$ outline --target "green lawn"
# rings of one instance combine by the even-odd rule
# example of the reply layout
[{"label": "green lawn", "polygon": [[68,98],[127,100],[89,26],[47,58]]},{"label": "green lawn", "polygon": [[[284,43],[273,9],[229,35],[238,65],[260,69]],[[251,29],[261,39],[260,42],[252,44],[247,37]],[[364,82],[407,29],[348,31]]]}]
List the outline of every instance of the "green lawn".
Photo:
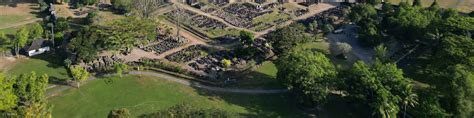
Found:
[{"label": "green lawn", "polygon": [[41,55],[34,56],[28,59],[24,58],[20,58],[22,59],[17,60],[16,65],[12,68],[8,70],[9,73],[13,75],[18,75],[24,73],[29,73],[33,71],[34,71],[38,74],[45,74],[49,75],[51,81],[52,80],[64,80],[69,78],[68,75],[67,71],[63,65],[61,65],[62,63],[62,59],[52,54],[43,54]]},{"label": "green lawn", "polygon": [[206,32],[205,29],[200,28],[200,30],[204,32],[207,35],[212,38],[214,38],[227,35],[232,35],[236,36],[239,35],[240,30],[235,29],[231,28],[221,29],[208,29]]},{"label": "green lawn", "polygon": [[260,22],[263,23],[273,24],[274,21],[281,19],[289,19],[290,17],[289,15],[285,14],[279,13],[276,11],[273,12],[268,14],[265,14],[261,16],[254,18],[252,21],[253,24],[260,23]]},{"label": "green lawn", "polygon": [[25,15],[0,15],[0,26],[10,25],[10,24],[19,22],[27,20],[33,18],[33,16]]},{"label": "green lawn", "polygon": [[301,117],[302,114],[296,110],[292,103],[288,103],[288,95],[284,94],[259,95],[211,93],[199,90],[173,82],[168,81],[153,77],[143,76],[126,76],[123,78],[111,77],[109,78],[93,80],[82,86],[78,89],[70,89],[63,91],[61,96],[50,98],[49,102],[53,106],[53,116],[60,118],[66,117],[71,118],[79,117],[96,118],[104,118],[110,110],[120,108],[126,108],[130,110],[133,116],[137,116],[142,114],[149,113],[159,110],[168,108],[174,105],[185,102],[197,107],[204,108],[216,108],[233,112],[244,114],[251,116],[284,117]]}]

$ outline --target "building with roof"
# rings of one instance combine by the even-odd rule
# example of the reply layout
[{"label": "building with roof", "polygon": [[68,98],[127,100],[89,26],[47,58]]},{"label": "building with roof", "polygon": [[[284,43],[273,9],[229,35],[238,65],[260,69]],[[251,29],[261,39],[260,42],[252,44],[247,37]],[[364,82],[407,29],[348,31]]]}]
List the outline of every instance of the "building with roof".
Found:
[{"label": "building with roof", "polygon": [[32,56],[44,53],[45,52],[50,51],[50,47],[51,45],[50,41],[42,39],[38,39],[33,41],[28,45],[23,48],[23,50],[27,56]]}]

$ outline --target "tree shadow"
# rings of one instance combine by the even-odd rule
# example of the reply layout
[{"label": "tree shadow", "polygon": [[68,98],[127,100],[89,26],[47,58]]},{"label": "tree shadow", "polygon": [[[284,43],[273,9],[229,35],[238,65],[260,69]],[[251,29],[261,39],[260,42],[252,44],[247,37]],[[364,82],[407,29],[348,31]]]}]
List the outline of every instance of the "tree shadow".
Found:
[{"label": "tree shadow", "polygon": [[236,80],[236,82],[230,84],[226,86],[228,87],[232,87],[247,88],[251,88],[270,89],[279,89],[286,88],[284,85],[273,76],[263,73],[255,71],[252,71],[248,72],[243,72],[233,73],[231,76],[232,78]]},{"label": "tree shadow", "polygon": [[224,101],[233,106],[234,105],[239,106],[244,108],[248,113],[240,113],[239,115],[243,117],[266,117],[270,118],[281,117],[305,117],[304,113],[299,110],[296,105],[293,101],[289,94],[285,93],[271,94],[250,94],[234,93],[214,92],[201,89],[197,88],[197,92],[199,95],[208,96],[208,99],[212,101],[216,100],[220,100]]},{"label": "tree shadow", "polygon": [[[51,52],[46,52],[42,54],[36,55],[29,58],[37,59],[45,61],[49,62],[48,63],[47,67],[54,68],[64,68],[65,66],[63,61],[65,58],[64,54],[60,51],[49,51]],[[60,50],[59,48],[58,50]]]}]

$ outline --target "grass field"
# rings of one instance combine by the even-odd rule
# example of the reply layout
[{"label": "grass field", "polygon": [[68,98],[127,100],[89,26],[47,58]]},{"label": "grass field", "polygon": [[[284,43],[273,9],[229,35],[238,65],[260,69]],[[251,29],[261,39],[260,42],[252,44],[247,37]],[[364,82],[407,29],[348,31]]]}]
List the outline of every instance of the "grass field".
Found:
[{"label": "grass field", "polygon": [[[438,0],[438,4],[439,3],[441,7],[446,8],[455,8],[463,12],[470,12],[474,10],[474,0]],[[424,7],[427,7],[431,5],[434,0],[421,0]],[[386,0],[389,2],[396,4],[400,3],[402,1],[406,1],[404,0]],[[410,3],[414,0],[408,0]]]},{"label": "grass field", "polygon": [[221,29],[209,29],[206,31],[205,29],[199,28],[197,28],[207,35],[212,38],[214,38],[227,35],[231,35],[235,36],[239,35],[240,30],[235,29],[231,28]]},{"label": "grass field", "polygon": [[286,14],[278,13],[278,11],[274,11],[274,12],[267,14],[265,14],[261,16],[254,18],[252,21],[253,24],[262,23],[274,24],[272,23],[275,21],[280,19],[284,20],[282,19],[290,19],[290,16]]},{"label": "grass field", "polygon": [[96,118],[104,118],[110,110],[118,108],[126,108],[130,110],[132,115],[137,116],[143,114],[152,112],[170,107],[177,104],[185,102],[201,108],[215,108],[243,114],[250,116],[269,117],[301,117],[301,113],[297,112],[294,106],[288,102],[288,96],[283,94],[261,95],[227,94],[223,94],[211,93],[198,90],[176,83],[152,77],[144,76],[126,76],[123,78],[111,77],[109,78],[93,80],[82,86],[78,89],[71,89],[64,91],[62,95],[50,98],[49,102],[53,106],[53,116],[60,118],[64,117],[73,118],[79,117]]},{"label": "grass field", "polygon": [[15,66],[12,67],[14,68],[9,69],[8,72],[13,75],[18,75],[24,73],[29,73],[33,71],[34,71],[38,74],[47,74],[50,78],[50,80],[64,80],[69,78],[68,75],[67,71],[64,66],[59,64],[62,64],[62,60],[59,58],[51,54],[44,54],[42,55],[38,55],[28,59],[24,58],[19,59],[15,62]]}]

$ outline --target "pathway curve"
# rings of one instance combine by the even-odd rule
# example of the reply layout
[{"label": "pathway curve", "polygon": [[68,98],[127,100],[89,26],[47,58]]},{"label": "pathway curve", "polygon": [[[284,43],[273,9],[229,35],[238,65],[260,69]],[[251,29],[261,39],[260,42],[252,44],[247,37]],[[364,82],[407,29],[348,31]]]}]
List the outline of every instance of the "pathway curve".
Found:
[{"label": "pathway curve", "polygon": [[37,22],[43,20],[40,18],[36,18],[34,19],[28,20],[16,23],[10,24],[4,25],[6,26],[1,26],[0,29],[3,29],[17,27],[22,26],[28,24]]},{"label": "pathway curve", "polygon": [[181,84],[197,88],[202,89],[219,92],[238,93],[257,94],[279,93],[282,93],[287,92],[287,89],[249,89],[229,88],[225,88],[209,86],[203,85],[198,82],[191,81],[189,80],[181,79],[177,77],[170,75],[161,73],[146,71],[132,71],[128,73],[132,75],[145,75],[152,76],[163,79],[176,82]]},{"label": "pathway curve", "polygon": [[[164,79],[170,81],[176,82],[181,84],[195,88],[200,89],[217,92],[231,93],[252,94],[268,94],[285,93],[289,91],[286,89],[252,89],[230,88],[226,88],[210,86],[204,85],[199,82],[189,80],[171,75],[163,73],[147,71],[132,71],[127,74],[132,75],[143,75],[156,77],[156,79]],[[47,88],[48,90],[46,94],[47,98],[59,95],[62,91],[73,88],[74,87],[62,85],[52,85]],[[85,82],[83,82],[83,84],[87,83],[89,81],[96,79],[96,78],[92,76]],[[104,75],[107,76],[112,76],[110,75]],[[116,74],[111,74],[114,75]]]}]

